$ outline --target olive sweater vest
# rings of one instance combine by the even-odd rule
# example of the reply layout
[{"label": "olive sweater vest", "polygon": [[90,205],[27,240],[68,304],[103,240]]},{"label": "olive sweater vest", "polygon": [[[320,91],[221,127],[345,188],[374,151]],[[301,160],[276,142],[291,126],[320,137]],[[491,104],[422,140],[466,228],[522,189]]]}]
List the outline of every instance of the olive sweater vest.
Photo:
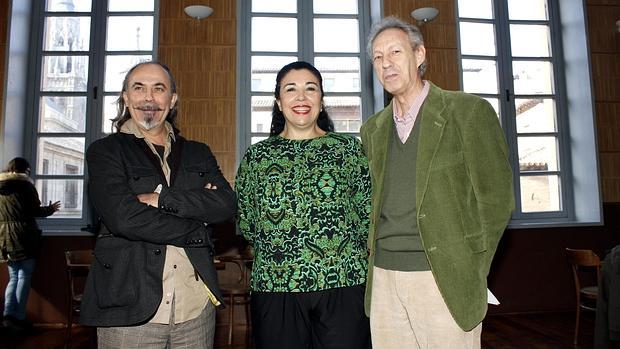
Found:
[{"label": "olive sweater vest", "polygon": [[403,145],[394,126],[390,138],[388,157],[384,182],[383,202],[376,232],[377,232],[375,266],[385,269],[403,271],[420,271],[431,270],[423,247],[417,224],[415,175],[416,171],[416,160],[420,131],[420,117],[415,122],[410,135]]}]

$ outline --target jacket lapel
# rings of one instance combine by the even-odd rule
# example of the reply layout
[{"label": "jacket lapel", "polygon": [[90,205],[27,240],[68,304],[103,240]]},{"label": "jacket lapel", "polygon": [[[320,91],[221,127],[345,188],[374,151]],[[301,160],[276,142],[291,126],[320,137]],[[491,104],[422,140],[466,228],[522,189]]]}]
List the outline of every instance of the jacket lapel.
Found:
[{"label": "jacket lapel", "polygon": [[174,186],[174,183],[180,166],[180,162],[182,157],[183,146],[185,142],[185,139],[177,134],[176,136],[176,140],[172,141],[172,147],[170,156],[173,161],[169,161],[170,171],[170,187]]},{"label": "jacket lapel", "polygon": [[145,138],[138,138],[132,135],[133,140],[142,150],[147,156],[147,157],[153,166],[157,171],[162,179],[166,184],[166,178],[161,166],[159,158],[153,152],[149,147],[144,139]]},{"label": "jacket lapel", "polygon": [[443,91],[430,82],[430,87],[429,92],[422,106],[420,113],[421,118],[420,133],[416,162],[416,207],[419,211],[420,205],[424,198],[428,184],[430,173],[430,166],[435,156],[444,131],[445,125],[447,120],[443,117],[443,113],[445,106]]}]

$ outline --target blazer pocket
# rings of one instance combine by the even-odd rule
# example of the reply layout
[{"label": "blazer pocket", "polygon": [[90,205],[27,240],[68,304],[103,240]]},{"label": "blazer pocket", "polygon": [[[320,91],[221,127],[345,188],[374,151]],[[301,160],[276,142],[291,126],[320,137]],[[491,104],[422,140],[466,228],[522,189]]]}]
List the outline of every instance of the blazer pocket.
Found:
[{"label": "blazer pocket", "polygon": [[478,253],[485,252],[487,249],[486,239],[485,235],[481,234],[476,234],[474,235],[466,235],[465,238],[467,244],[473,253]]},{"label": "blazer pocket", "polygon": [[118,249],[113,249],[95,250],[94,256],[94,260],[96,271],[94,274],[94,282],[98,306],[102,308],[122,307],[134,304],[137,300],[137,294],[136,287],[139,282],[139,276],[135,271],[136,261],[131,258],[136,255],[130,246]]},{"label": "blazer pocket", "polygon": [[464,157],[462,152],[453,153],[438,155],[432,160],[431,166],[431,170],[436,170],[448,167],[456,166],[464,163]]},{"label": "blazer pocket", "polygon": [[[154,191],[158,184],[164,184],[165,180],[161,179],[157,170],[153,168],[149,167],[135,166],[127,166],[127,172],[129,184],[133,191],[138,194],[150,192]],[[159,183],[163,181],[164,183]]]}]

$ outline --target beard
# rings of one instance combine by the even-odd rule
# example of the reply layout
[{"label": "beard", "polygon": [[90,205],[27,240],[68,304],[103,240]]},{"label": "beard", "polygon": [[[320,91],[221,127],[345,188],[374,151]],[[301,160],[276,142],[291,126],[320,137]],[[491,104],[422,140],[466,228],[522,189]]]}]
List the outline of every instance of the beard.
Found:
[{"label": "beard", "polygon": [[152,103],[146,103],[141,105],[133,108],[139,111],[142,116],[139,120],[135,120],[146,130],[150,130],[157,126],[158,126],[158,122],[155,118],[157,114],[164,110],[156,104]]},{"label": "beard", "polygon": [[142,120],[139,120],[138,122],[146,131],[150,130],[156,126],[157,124],[158,123],[154,122],[154,116],[152,115],[147,115],[149,116],[145,116]]}]

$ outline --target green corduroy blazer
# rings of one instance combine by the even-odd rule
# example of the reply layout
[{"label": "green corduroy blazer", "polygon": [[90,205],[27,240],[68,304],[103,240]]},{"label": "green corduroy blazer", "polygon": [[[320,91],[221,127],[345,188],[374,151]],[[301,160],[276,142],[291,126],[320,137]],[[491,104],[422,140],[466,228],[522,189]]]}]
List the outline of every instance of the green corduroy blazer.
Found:
[{"label": "green corduroy blazer", "polygon": [[[417,221],[423,245],[435,279],[443,297],[456,323],[465,331],[471,330],[481,322],[487,311],[487,275],[499,241],[514,209],[513,175],[509,164],[507,145],[495,111],[487,101],[466,93],[443,90],[431,83],[429,93],[420,110],[422,118],[416,165],[416,197]],[[384,180],[390,134],[394,128],[392,103],[384,109],[370,118],[361,128],[362,141],[369,160],[372,186],[372,210],[368,244],[370,252],[368,281],[366,287],[365,312],[370,315],[370,303],[372,286],[372,268],[374,264],[375,229],[381,212]]]}]

